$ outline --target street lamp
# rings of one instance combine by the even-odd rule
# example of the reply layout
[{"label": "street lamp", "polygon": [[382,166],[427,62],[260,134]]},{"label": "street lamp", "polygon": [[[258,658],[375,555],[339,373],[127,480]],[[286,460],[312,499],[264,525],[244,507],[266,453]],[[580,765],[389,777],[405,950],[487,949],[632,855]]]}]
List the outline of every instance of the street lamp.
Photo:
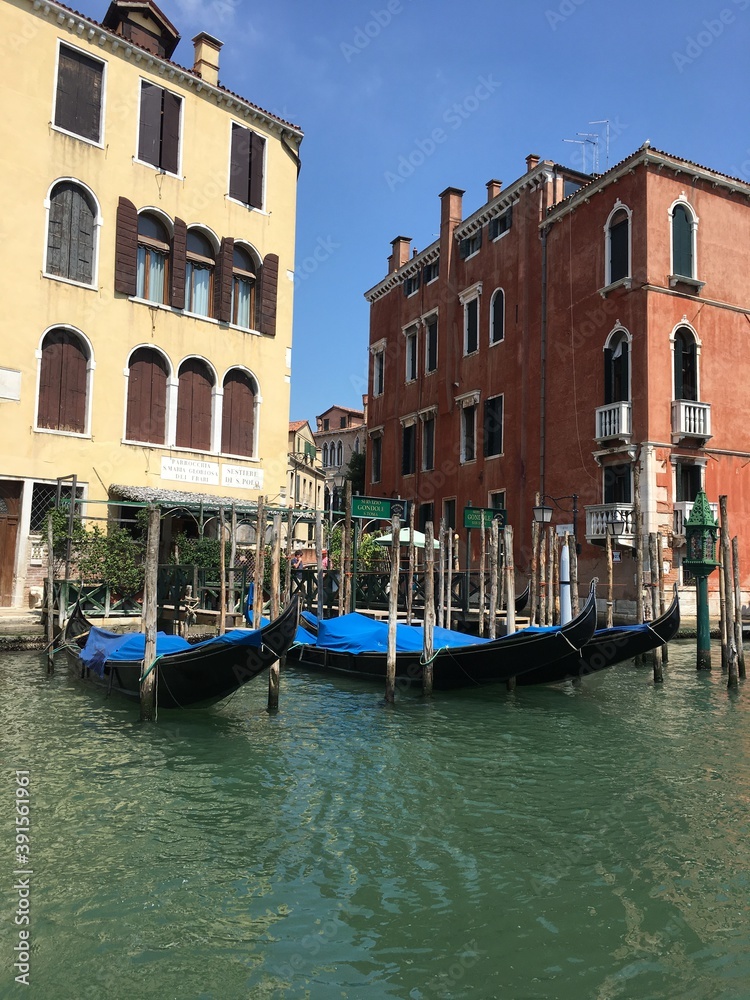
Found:
[{"label": "street lamp", "polygon": [[552,518],[553,508],[545,503],[545,501],[552,501],[559,510],[566,512],[569,510],[561,505],[559,501],[572,499],[573,529],[573,535],[576,540],[576,552],[580,554],[580,546],[577,540],[578,506],[578,495],[574,494],[555,497],[545,494],[540,497],[540,504],[533,507],[533,513],[534,521],[540,524],[549,524]]}]

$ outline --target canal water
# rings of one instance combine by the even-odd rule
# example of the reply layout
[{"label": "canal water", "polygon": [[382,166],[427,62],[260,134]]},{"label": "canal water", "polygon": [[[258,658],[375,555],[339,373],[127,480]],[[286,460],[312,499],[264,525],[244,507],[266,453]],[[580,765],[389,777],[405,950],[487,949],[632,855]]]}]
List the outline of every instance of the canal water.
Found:
[{"label": "canal water", "polygon": [[[475,690],[423,698],[401,695],[394,710],[384,708],[378,687],[286,669],[278,716],[265,713],[265,681],[252,683],[224,704],[207,711],[162,714],[157,725],[141,725],[131,704],[88,687],[60,667],[51,679],[36,653],[0,656],[1,861],[0,996],[71,1000],[197,1000],[434,998],[733,1000],[750,996],[750,691],[728,696],[722,673],[696,674],[693,642],[673,643],[664,686],[654,688],[650,669],[624,664],[575,686]],[[14,829],[16,770],[30,772],[30,988],[13,983],[19,898]]]}]

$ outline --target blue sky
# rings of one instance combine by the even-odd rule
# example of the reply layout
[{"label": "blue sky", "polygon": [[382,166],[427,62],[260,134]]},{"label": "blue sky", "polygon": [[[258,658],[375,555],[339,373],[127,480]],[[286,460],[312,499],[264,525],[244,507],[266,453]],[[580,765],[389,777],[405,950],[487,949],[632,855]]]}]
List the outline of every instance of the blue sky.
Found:
[{"label": "blue sky", "polygon": [[[300,126],[305,132],[298,197],[295,311],[291,419],[310,419],[334,403],[357,407],[366,388],[369,308],[362,294],[385,275],[391,239],[406,234],[420,250],[436,239],[439,225],[439,192],[449,185],[465,189],[464,215],[471,214],[486,198],[486,181],[497,177],[507,185],[523,173],[528,152],[581,169],[581,148],[562,140],[598,130],[600,170],[605,170],[604,127],[588,125],[593,119],[611,121],[610,166],[649,139],[654,146],[750,181],[750,115],[746,77],[750,44],[750,0],[462,0],[387,0],[307,3],[302,0],[275,0],[265,5],[249,0],[164,0],[159,4],[183,35],[174,60],[192,66],[192,34],[205,29],[223,40],[220,82],[259,105]],[[101,19],[106,4],[88,12]],[[585,168],[593,169],[591,146]]]}]

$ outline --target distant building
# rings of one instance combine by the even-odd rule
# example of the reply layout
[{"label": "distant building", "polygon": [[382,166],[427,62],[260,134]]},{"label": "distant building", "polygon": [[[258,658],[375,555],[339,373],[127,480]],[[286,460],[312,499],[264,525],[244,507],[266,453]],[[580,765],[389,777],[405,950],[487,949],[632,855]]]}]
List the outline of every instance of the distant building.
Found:
[{"label": "distant building", "polygon": [[365,453],[367,396],[363,396],[364,409],[360,410],[335,405],[316,417],[316,425],[315,440],[321,454],[321,461],[326,477],[326,510],[343,510],[343,489],[348,466],[353,453]]},{"label": "distant building", "polygon": [[532,511],[537,493],[548,495],[558,529],[577,527],[580,580],[605,573],[603,547],[608,527],[615,518],[625,520],[616,575],[617,597],[634,595],[633,472],[639,467],[644,533],[661,532],[665,538],[667,579],[684,583],[685,523],[698,490],[704,486],[712,502],[728,494],[731,531],[739,534],[744,587],[750,583],[750,537],[746,499],[750,492],[750,427],[743,391],[750,303],[747,280],[750,263],[750,184],[645,145],[602,175],[589,176],[532,155],[526,159],[526,171],[508,187],[489,181],[487,202],[464,218],[461,191],[450,187],[441,194],[440,238],[418,253],[408,237],[395,238],[387,274],[365,294],[371,308],[367,492],[416,499],[419,525],[442,518],[463,537],[459,549],[464,560],[463,508],[469,505],[506,508],[516,538],[516,565],[523,574],[529,569]]},{"label": "distant building", "polygon": [[289,423],[289,470],[288,505],[293,511],[293,548],[314,548],[314,516],[316,511],[324,511],[325,474],[320,464],[320,460],[313,433],[307,420],[300,420]]},{"label": "distant building", "polygon": [[186,69],[171,60],[180,35],[152,0],[114,0],[100,24],[55,1],[0,0],[0,23],[6,40],[0,141],[2,168],[3,271],[10,282],[1,317],[0,391],[3,457],[0,473],[0,605],[19,604],[41,575],[45,548],[40,534],[58,477],[75,473],[79,495],[93,501],[146,495],[168,506],[178,494],[197,508],[207,495],[248,503],[262,494],[275,497],[286,484],[295,216],[301,130],[219,84],[220,41],[203,32],[194,38],[194,63]]}]

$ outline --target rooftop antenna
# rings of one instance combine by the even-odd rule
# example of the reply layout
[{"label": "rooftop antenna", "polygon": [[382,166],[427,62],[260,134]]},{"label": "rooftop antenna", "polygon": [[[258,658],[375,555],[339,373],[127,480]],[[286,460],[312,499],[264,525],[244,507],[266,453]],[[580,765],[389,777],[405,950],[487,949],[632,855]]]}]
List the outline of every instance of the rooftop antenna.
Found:
[{"label": "rooftop antenna", "polygon": [[593,172],[598,175],[599,171],[599,152],[598,150],[599,134],[585,133],[578,132],[577,135],[583,137],[585,141],[593,145],[594,149],[593,156]]},{"label": "rooftop antenna", "polygon": [[587,140],[579,139],[562,139],[563,142],[571,143],[580,145],[583,148],[581,149],[582,155],[582,172],[586,174],[586,160],[585,153],[587,142]]},{"label": "rooftop antenna", "polygon": [[605,124],[606,127],[605,132],[605,139],[606,161],[605,170],[607,170],[609,165],[610,128],[610,120],[598,120],[596,121],[591,121],[587,124]]}]

